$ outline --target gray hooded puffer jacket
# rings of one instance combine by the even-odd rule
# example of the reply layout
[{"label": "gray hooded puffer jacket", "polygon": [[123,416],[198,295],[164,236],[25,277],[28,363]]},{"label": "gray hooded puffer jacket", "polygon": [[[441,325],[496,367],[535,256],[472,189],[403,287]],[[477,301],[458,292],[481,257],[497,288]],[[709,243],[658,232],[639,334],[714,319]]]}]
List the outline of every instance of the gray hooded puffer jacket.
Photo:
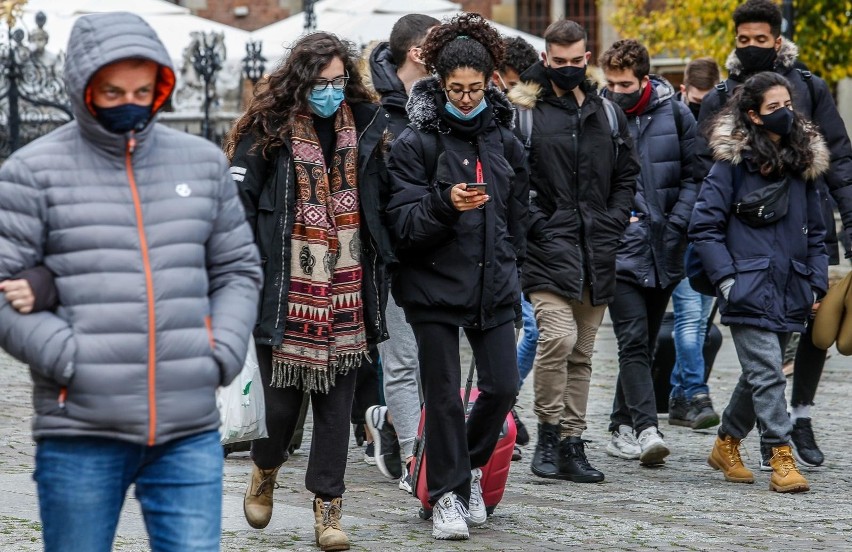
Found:
[{"label": "gray hooded puffer jacket", "polygon": [[85,16],[77,21],[70,37],[64,77],[76,120],[19,150],[0,169],[0,281],[41,263],[53,272],[59,299],[57,311],[20,315],[0,296],[0,346],[30,367],[34,385],[34,437],[97,436],[153,445],[219,427],[214,389],[232,380],[242,366],[255,316],[260,279],[259,258],[225,158],[212,143],[150,122],[142,130],[121,135],[108,132],[94,119],[85,92],[93,75],[103,66],[127,58],[149,59],[160,65],[153,108],[160,109],[175,85],[169,56],[153,30],[141,18],[124,12]]}]

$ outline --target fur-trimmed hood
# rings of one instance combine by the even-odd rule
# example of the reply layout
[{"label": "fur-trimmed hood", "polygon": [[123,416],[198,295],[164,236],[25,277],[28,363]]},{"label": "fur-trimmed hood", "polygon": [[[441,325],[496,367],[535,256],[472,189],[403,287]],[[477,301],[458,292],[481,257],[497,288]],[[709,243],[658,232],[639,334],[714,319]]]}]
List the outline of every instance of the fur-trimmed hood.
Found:
[{"label": "fur-trimmed hood", "polygon": [[[438,77],[431,76],[420,80],[415,83],[411,90],[406,109],[410,122],[418,129],[425,132],[446,132],[446,125],[441,121],[438,110],[437,97],[443,93]],[[492,110],[496,122],[510,130],[514,128],[514,109],[504,94],[498,89],[489,83],[485,94],[485,98]]]},{"label": "fur-trimmed hood", "polygon": [[[778,72],[785,72],[793,68],[798,58],[799,50],[796,44],[782,37],[782,42],[777,54],[774,69]],[[737,78],[741,77],[743,72],[743,66],[736,54],[736,48],[730,52],[725,64],[725,66],[731,76]]]},{"label": "fur-trimmed hood", "polygon": [[[543,62],[539,61],[524,72],[519,83],[509,91],[508,98],[513,104],[526,109],[532,109],[537,101],[546,95],[553,94],[552,86],[546,74]],[[598,66],[588,65],[586,72],[586,80],[582,85],[584,90],[588,93],[595,93],[604,83],[603,73]]]},{"label": "fur-trimmed hood", "polygon": [[[748,155],[749,150],[748,143],[749,131],[736,123],[732,114],[724,114],[718,119],[712,129],[709,142],[715,160],[729,162],[734,165],[741,164]],[[811,123],[806,123],[806,131],[810,139],[810,147],[814,152],[814,158],[811,165],[802,171],[802,176],[808,180],[813,180],[828,170],[830,162],[830,154],[825,141],[821,135]]]}]

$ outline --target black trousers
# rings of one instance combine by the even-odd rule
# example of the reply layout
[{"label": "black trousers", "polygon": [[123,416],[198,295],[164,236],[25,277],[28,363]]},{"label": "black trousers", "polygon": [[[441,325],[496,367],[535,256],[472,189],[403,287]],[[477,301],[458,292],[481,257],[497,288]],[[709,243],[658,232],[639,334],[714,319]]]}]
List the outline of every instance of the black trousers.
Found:
[{"label": "black trousers", "polygon": [[366,358],[358,371],[350,420],[353,425],[362,425],[366,423],[365,414],[367,409],[372,406],[380,404],[381,397],[380,394],[381,383],[379,377],[379,360],[378,349],[374,344],[369,347],[369,353],[372,359],[372,363],[367,362]]},{"label": "black trousers", "polygon": [[[312,392],[310,399],[313,416],[313,431],[305,483],[307,490],[326,501],[342,496],[345,489],[344,479],[348,454],[350,431],[350,414],[357,375],[357,370],[352,370],[344,376],[337,376],[334,386],[326,393]],[[258,467],[265,470],[277,467],[288,458],[287,449],[297,425],[304,394],[302,390],[295,387],[274,388],[270,386],[272,371],[272,346],[257,345],[257,353],[264,392],[268,438],[252,441],[251,458]]]},{"label": "black trousers", "polygon": [[614,300],[609,306],[611,318],[618,345],[619,371],[609,431],[617,430],[619,425],[631,426],[637,434],[651,426],[658,427],[658,422],[652,374],[652,360],[661,323],[675,285],[664,288],[644,288],[618,280]]},{"label": "black trousers", "polygon": [[415,323],[412,327],[417,343],[422,387],[425,401],[425,428],[427,463],[427,479],[430,501],[434,503],[445,493],[452,491],[465,503],[470,499],[470,469],[485,466],[493,452],[504,421],[514,403],[519,381],[516,359],[514,325],[511,321],[497,327],[482,331],[465,328],[477,366],[477,385],[480,394],[473,407],[466,423],[460,389],[462,385],[459,352],[459,327],[454,325],[438,323]]},{"label": "black trousers", "polygon": [[811,317],[805,331],[800,338],[795,357],[795,368],[793,379],[791,402],[792,407],[813,405],[818,385],[820,381],[828,351],[820,349],[813,345],[812,336],[813,319]]}]

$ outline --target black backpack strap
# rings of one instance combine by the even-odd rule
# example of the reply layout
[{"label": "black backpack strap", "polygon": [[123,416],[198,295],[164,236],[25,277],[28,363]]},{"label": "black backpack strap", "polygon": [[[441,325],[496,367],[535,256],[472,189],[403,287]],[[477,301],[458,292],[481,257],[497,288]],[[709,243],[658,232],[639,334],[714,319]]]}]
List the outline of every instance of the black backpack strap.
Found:
[{"label": "black backpack strap", "polygon": [[728,98],[728,90],[727,81],[723,81],[714,86],[717,91],[720,99],[720,106],[724,106],[727,102]]},{"label": "black backpack strap", "polygon": [[677,135],[679,140],[682,139],[683,133],[683,127],[682,114],[677,104],[678,103],[673,97],[670,102],[676,128]]},{"label": "black backpack strap", "polygon": [[813,82],[813,75],[810,71],[796,68],[803,80],[806,84],[810,95],[811,107],[811,117],[812,119],[816,110],[816,97],[815,88]]},{"label": "black backpack strap", "polygon": [[604,111],[609,125],[614,146],[615,159],[618,159],[619,147],[622,143],[621,137],[619,131],[618,120],[614,104],[608,99],[602,97]]}]

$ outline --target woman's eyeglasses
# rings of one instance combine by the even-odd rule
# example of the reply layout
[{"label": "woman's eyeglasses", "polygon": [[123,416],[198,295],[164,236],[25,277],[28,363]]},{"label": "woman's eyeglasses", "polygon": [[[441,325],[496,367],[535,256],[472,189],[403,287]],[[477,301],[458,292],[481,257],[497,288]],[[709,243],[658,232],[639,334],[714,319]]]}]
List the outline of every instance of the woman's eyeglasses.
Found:
[{"label": "woman's eyeglasses", "polygon": [[485,88],[470,90],[465,91],[461,89],[446,89],[445,92],[448,98],[452,101],[462,101],[465,95],[469,97],[471,101],[477,101],[483,99],[485,92]]},{"label": "woman's eyeglasses", "polygon": [[324,91],[329,85],[336,90],[341,90],[345,88],[349,78],[348,71],[345,76],[341,76],[330,80],[322,78],[318,78],[314,80],[313,89],[315,91]]}]

